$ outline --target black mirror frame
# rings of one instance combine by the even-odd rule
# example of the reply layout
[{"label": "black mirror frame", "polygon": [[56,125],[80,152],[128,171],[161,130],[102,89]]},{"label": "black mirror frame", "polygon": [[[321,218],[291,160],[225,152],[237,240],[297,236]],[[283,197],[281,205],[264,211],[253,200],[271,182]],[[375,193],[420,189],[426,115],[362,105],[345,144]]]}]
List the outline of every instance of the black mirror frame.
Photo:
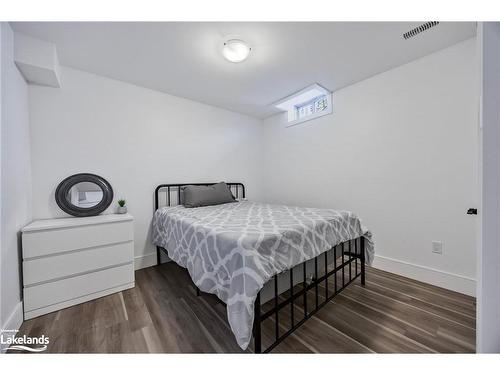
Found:
[{"label": "black mirror frame", "polygon": [[[73,216],[80,217],[97,216],[109,207],[113,200],[113,190],[108,181],[98,175],[87,173],[80,173],[68,177],[61,182],[57,187],[55,194],[56,203],[63,211]],[[92,182],[99,186],[103,192],[103,199],[95,206],[87,208],[81,208],[74,205],[70,202],[66,198],[70,189],[76,184],[82,182]]]}]

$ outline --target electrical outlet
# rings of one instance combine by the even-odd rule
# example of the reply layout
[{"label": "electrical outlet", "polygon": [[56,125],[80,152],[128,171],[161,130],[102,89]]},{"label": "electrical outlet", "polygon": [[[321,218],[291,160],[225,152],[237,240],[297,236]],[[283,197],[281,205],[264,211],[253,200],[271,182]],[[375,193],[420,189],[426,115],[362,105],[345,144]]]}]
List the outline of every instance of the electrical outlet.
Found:
[{"label": "electrical outlet", "polygon": [[432,253],[438,254],[442,254],[443,252],[443,242],[441,241],[432,241]]}]

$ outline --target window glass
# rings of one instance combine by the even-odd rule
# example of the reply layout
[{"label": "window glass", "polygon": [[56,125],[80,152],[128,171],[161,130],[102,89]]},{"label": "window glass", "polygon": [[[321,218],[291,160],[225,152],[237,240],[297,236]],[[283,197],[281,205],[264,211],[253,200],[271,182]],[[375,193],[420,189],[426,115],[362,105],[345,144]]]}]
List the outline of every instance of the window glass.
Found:
[{"label": "window glass", "polygon": [[318,99],[317,99],[315,103],[315,112],[320,112],[326,110],[328,105],[326,97],[322,97]]},{"label": "window glass", "polygon": [[297,107],[297,118],[301,119],[312,115],[316,113],[324,111],[328,108],[328,101],[325,95],[320,97],[316,98],[310,102]]}]

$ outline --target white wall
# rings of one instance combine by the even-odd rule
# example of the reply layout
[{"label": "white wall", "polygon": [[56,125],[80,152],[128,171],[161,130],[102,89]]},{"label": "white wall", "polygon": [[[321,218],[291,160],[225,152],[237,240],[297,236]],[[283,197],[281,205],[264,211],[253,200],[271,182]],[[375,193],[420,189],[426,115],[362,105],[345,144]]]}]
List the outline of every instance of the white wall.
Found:
[{"label": "white wall", "polygon": [[[333,114],[289,128],[285,127],[286,114],[274,116],[264,121],[265,141],[264,187],[265,197],[268,201],[299,205],[329,207],[351,210],[358,213],[368,228],[373,231],[376,244],[376,266],[469,294],[474,294],[476,258],[475,249],[475,218],[465,215],[468,207],[477,207],[477,100],[475,60],[475,40],[471,39],[335,92]],[[444,241],[444,251],[442,255],[431,254],[432,240]]]},{"label": "white wall", "polygon": [[[115,201],[107,212],[113,212],[117,200],[122,197],[127,200],[130,213],[135,217],[135,256],[144,258],[135,260],[137,266],[147,266],[156,263],[156,255],[150,239],[150,228],[153,212],[153,191],[159,183],[209,182],[224,180],[240,181],[246,184],[249,197],[259,199],[261,190],[261,154],[262,124],[260,120],[210,106],[76,70],[62,67],[60,72],[62,85],[60,89],[37,86],[29,86],[29,96],[32,142],[34,218],[43,218],[65,216],[55,203],[54,192],[57,185],[62,179],[74,173],[89,172],[104,176],[111,184],[115,193]],[[186,82],[186,84],[204,84],[201,82]]]},{"label": "white wall", "polygon": [[28,103],[28,87],[15,65],[13,59],[13,33],[8,23],[1,23],[1,118],[1,268],[0,275],[1,293],[1,329],[18,329],[22,321],[20,262],[21,253],[20,238],[20,229],[30,221],[32,216],[32,197]]},{"label": "white wall", "polygon": [[495,352],[500,352],[500,272],[500,238],[499,234],[500,218],[500,68],[500,23],[487,23],[480,24],[479,33],[482,69],[482,78],[481,82],[482,94],[482,155],[482,169],[481,173],[482,187],[481,218],[482,226],[478,264],[477,344],[477,351],[482,353]]}]

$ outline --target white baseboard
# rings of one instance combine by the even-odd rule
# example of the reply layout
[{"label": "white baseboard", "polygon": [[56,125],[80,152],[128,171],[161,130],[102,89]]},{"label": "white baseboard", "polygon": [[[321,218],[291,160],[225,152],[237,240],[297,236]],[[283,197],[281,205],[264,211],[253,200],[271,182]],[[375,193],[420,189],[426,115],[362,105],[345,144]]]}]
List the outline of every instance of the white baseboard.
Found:
[{"label": "white baseboard", "polygon": [[[157,265],[157,255],[156,251],[144,255],[138,256],[134,257],[135,269],[136,270],[153,266]],[[161,262],[162,264],[168,262],[172,261],[171,260],[164,252],[161,252]]]},{"label": "white baseboard", "polygon": [[[475,279],[461,275],[447,272],[428,267],[378,255],[375,256],[373,267],[434,285],[472,296],[476,295],[476,283]],[[156,252],[152,252],[141,256],[136,256],[134,260],[136,270],[153,266],[157,264]],[[167,261],[169,259],[163,259],[162,262]]]},{"label": "white baseboard", "polygon": [[135,270],[136,270],[153,266],[157,264],[157,254],[156,252],[152,252],[141,256],[137,256],[134,258],[134,262]]},{"label": "white baseboard", "polygon": [[372,266],[376,268],[417,280],[468,295],[472,296],[476,296],[476,280],[472,278],[465,276],[443,271],[428,267],[378,255],[376,255]]},{"label": "white baseboard", "polygon": [[[7,338],[15,335],[15,332],[5,332],[10,331],[19,330],[23,321],[23,304],[21,300],[16,306],[2,328],[3,341],[7,341]],[[5,352],[8,346],[7,344],[0,344],[0,352],[3,353]]]}]

